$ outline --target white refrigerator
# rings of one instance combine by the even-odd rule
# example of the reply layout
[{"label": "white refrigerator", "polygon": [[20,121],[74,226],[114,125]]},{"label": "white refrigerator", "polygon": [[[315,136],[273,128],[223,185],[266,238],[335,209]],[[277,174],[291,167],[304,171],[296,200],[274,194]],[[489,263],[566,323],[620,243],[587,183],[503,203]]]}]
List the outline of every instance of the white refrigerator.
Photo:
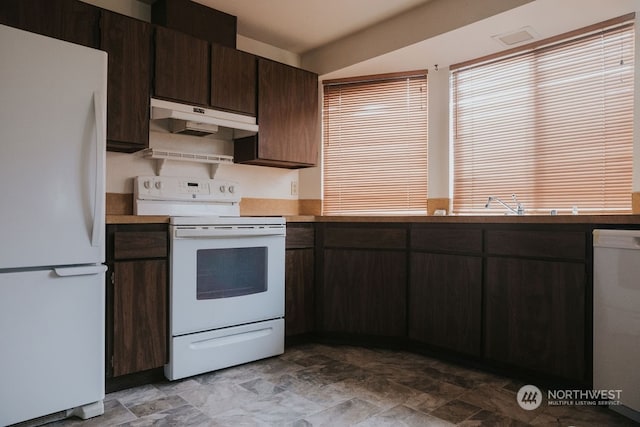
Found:
[{"label": "white refrigerator", "polygon": [[105,295],[104,286],[105,148],[107,55],[103,52],[0,25],[0,426],[44,416],[59,417],[74,414],[86,418],[103,414],[104,384],[104,327]]}]

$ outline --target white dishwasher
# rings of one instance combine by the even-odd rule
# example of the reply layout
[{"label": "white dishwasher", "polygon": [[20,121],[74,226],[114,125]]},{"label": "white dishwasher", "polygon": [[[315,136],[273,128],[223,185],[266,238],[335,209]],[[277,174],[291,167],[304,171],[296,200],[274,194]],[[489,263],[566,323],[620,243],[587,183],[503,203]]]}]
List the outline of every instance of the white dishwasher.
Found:
[{"label": "white dishwasher", "polygon": [[620,405],[610,405],[612,409],[640,422],[640,230],[602,230],[593,231],[594,260],[593,329],[593,390],[620,390]]}]

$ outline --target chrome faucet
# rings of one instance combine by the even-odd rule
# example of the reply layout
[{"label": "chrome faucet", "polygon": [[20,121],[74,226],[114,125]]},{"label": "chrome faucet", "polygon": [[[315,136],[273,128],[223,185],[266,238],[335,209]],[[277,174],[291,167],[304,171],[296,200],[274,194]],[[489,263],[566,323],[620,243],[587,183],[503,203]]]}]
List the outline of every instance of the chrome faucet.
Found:
[{"label": "chrome faucet", "polygon": [[485,208],[489,208],[492,201],[496,201],[502,205],[512,214],[521,216],[524,215],[524,206],[517,199],[516,195],[512,193],[512,198],[516,205],[515,209],[508,205],[497,197],[489,196]]}]

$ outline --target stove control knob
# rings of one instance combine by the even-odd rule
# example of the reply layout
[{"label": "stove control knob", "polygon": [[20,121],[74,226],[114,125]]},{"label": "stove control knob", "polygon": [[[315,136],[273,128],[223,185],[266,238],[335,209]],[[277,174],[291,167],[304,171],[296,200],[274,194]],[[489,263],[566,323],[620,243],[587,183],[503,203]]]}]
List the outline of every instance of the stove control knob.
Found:
[{"label": "stove control knob", "polygon": [[235,191],[235,190],[234,186],[229,186],[228,189],[229,193],[233,194]]},{"label": "stove control knob", "polygon": [[223,185],[222,184],[219,188],[219,189],[221,193],[225,193],[226,189],[227,188]]},{"label": "stove control knob", "polygon": [[156,181],[155,184],[155,188],[159,190],[162,189],[163,186],[162,181]]},{"label": "stove control knob", "polygon": [[150,189],[152,185],[151,186],[151,181],[147,180],[143,182],[143,185],[145,189]]}]

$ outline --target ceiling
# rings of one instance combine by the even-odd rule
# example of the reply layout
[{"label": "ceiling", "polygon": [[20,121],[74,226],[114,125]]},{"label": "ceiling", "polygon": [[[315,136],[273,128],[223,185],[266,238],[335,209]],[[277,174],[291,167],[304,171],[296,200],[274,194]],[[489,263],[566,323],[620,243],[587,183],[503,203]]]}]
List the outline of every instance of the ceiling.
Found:
[{"label": "ceiling", "polygon": [[429,1],[430,0],[193,0],[199,3],[238,17],[237,31],[240,35],[266,43],[294,53],[300,54],[331,42],[370,26]]},{"label": "ceiling", "polygon": [[300,55],[302,67],[318,72],[324,79],[422,69],[434,70],[437,63],[441,69],[449,65],[505,50],[506,46],[498,42],[494,36],[528,27],[540,40],[634,11],[640,11],[640,0],[343,0],[193,0],[210,7],[237,16],[238,22],[238,34]]}]

